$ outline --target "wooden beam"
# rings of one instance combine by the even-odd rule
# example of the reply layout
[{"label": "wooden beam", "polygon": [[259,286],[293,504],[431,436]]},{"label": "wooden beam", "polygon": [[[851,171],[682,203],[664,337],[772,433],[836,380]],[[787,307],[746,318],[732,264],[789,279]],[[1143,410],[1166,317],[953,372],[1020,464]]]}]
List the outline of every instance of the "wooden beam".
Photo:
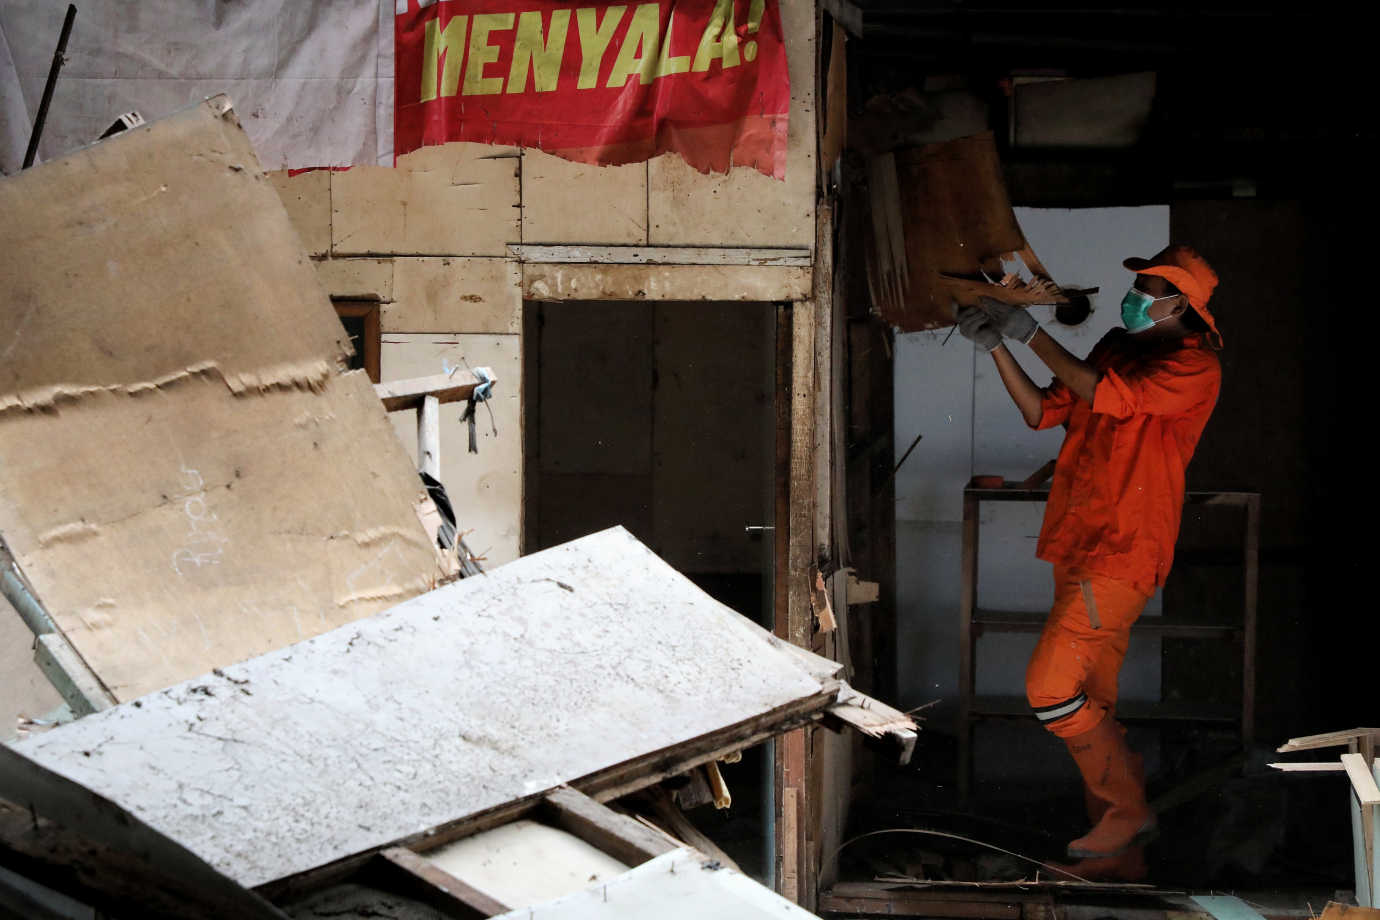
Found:
[{"label": "wooden beam", "polygon": [[543,803],[543,812],[552,823],[629,866],[636,866],[679,847],[665,835],[657,833],[634,819],[616,812],[588,796],[566,785],[548,794]]},{"label": "wooden beam", "polygon": [[1349,776],[1354,790],[1361,805],[1363,806],[1380,805],[1380,787],[1372,774],[1370,767],[1361,754],[1349,753],[1341,755],[1340,760]]},{"label": "wooden beam", "polygon": [[383,889],[419,901],[456,920],[482,920],[508,912],[510,908],[490,896],[448,873],[428,860],[409,849],[398,847],[382,851],[369,869],[368,875]]},{"label": "wooden beam", "polygon": [[1280,752],[1289,752],[1339,746],[1346,746],[1357,742],[1365,736],[1380,736],[1380,728],[1358,728],[1349,730],[1340,731],[1291,739],[1276,750]]},{"label": "wooden beam", "polygon": [[687,265],[564,263],[523,263],[522,268],[522,295],[529,299],[549,301],[587,300],[718,301],[796,302],[810,299],[812,271],[810,267],[770,265]]},{"label": "wooden beam", "polygon": [[389,412],[420,408],[426,396],[435,397],[440,404],[468,400],[476,387],[480,385],[480,380],[470,371],[458,370],[452,373],[377,384],[373,387]]},{"label": "wooden beam", "polygon": [[523,262],[551,264],[637,264],[775,266],[808,267],[812,265],[812,254],[808,248],[729,248],[630,246],[590,246],[510,244],[508,248]]}]

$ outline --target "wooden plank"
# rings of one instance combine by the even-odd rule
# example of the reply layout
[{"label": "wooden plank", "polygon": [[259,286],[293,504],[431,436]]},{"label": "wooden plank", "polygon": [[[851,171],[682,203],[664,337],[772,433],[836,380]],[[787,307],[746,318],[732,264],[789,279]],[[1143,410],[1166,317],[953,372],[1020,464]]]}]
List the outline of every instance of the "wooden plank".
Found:
[{"label": "wooden plank", "polygon": [[815,334],[814,339],[815,384],[813,441],[814,459],[814,535],[815,539],[814,560],[819,561],[828,560],[837,564],[837,555],[833,516],[833,429],[834,425],[833,374],[834,323],[835,319],[833,281],[833,206],[827,199],[817,206],[817,232],[815,249],[818,259],[814,277]]},{"label": "wooden plank", "polygon": [[522,150],[522,230],[520,239],[537,243],[568,244],[645,245],[647,241],[647,163],[636,163],[623,166],[598,166],[573,162],[532,148]]},{"label": "wooden plank", "polygon": [[509,908],[490,896],[452,875],[411,850],[400,847],[383,850],[367,872],[372,880],[376,879],[382,888],[427,904],[448,917],[458,920],[481,920],[508,912]]},{"label": "wooden plank", "polygon": [[1357,728],[1353,729],[1308,736],[1291,739],[1276,750],[1281,753],[1330,747],[1350,745],[1356,742],[1363,736],[1380,736],[1380,728]]},{"label": "wooden plank", "polygon": [[678,848],[675,843],[628,816],[617,813],[594,799],[566,785],[550,793],[543,800],[543,810],[552,823],[629,866],[635,866]]},{"label": "wooden plank", "polygon": [[542,300],[629,300],[798,302],[808,299],[811,292],[811,268],[790,266],[557,264],[525,263],[522,267],[522,290],[525,298]]},{"label": "wooden plank", "polygon": [[1268,764],[1269,767],[1286,772],[1346,772],[1346,767],[1341,761],[1325,761],[1323,762],[1292,762],[1272,763]]},{"label": "wooden plank", "polygon": [[1355,793],[1362,806],[1380,805],[1380,788],[1363,756],[1357,753],[1341,754],[1341,762],[1349,776]]},{"label": "wooden plank", "polygon": [[653,246],[594,246],[523,244],[510,244],[508,248],[523,262],[553,264],[635,264],[769,266],[809,267],[815,263],[809,248],[726,248]]},{"label": "wooden plank", "polygon": [[453,373],[386,382],[375,385],[374,389],[389,412],[420,408],[425,398],[434,397],[442,404],[467,400],[481,381],[470,371],[458,370]]},{"label": "wooden plank", "polygon": [[1023,920],[1023,900],[1006,895],[999,900],[936,898],[921,892],[879,890],[868,892],[849,891],[841,886],[836,887],[820,897],[819,911],[846,914],[959,918],[972,918],[976,920]]}]

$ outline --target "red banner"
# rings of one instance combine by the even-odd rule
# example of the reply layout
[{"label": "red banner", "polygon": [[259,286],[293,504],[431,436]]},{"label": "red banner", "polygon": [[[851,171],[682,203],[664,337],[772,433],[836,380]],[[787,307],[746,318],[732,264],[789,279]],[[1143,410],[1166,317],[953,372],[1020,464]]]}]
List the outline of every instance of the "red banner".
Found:
[{"label": "red banner", "polygon": [[639,162],[672,150],[701,172],[726,172],[730,166],[748,166],[779,179],[784,178],[789,81],[778,0],[663,0],[659,3],[577,5],[557,0],[396,0],[396,154],[455,140],[537,148],[573,161],[602,165]]}]

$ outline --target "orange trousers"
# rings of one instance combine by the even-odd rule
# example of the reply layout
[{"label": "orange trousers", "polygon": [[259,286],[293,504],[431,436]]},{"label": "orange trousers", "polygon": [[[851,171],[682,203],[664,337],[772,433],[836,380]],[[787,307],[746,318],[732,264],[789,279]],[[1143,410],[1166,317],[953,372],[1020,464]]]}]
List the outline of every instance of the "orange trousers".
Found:
[{"label": "orange trousers", "polygon": [[1135,589],[1132,583],[1068,566],[1055,565],[1055,600],[1026,672],[1027,698],[1044,726],[1057,736],[1068,738],[1093,729],[1107,715],[1114,714],[1118,693],[1118,675],[1127,651],[1131,625],[1137,620],[1149,598]]}]

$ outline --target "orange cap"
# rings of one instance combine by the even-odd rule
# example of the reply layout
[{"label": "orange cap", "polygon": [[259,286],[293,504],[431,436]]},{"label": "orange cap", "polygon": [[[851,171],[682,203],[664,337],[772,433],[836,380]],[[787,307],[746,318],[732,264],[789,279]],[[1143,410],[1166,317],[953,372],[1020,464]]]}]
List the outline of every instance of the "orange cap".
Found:
[{"label": "orange cap", "polygon": [[1202,318],[1210,330],[1210,337],[1215,337],[1214,346],[1221,348],[1221,336],[1206,305],[1218,283],[1218,276],[1205,259],[1188,246],[1170,245],[1149,260],[1138,258],[1128,258],[1123,263],[1124,267],[1138,274],[1149,274],[1164,277],[1188,298],[1189,303]]}]

